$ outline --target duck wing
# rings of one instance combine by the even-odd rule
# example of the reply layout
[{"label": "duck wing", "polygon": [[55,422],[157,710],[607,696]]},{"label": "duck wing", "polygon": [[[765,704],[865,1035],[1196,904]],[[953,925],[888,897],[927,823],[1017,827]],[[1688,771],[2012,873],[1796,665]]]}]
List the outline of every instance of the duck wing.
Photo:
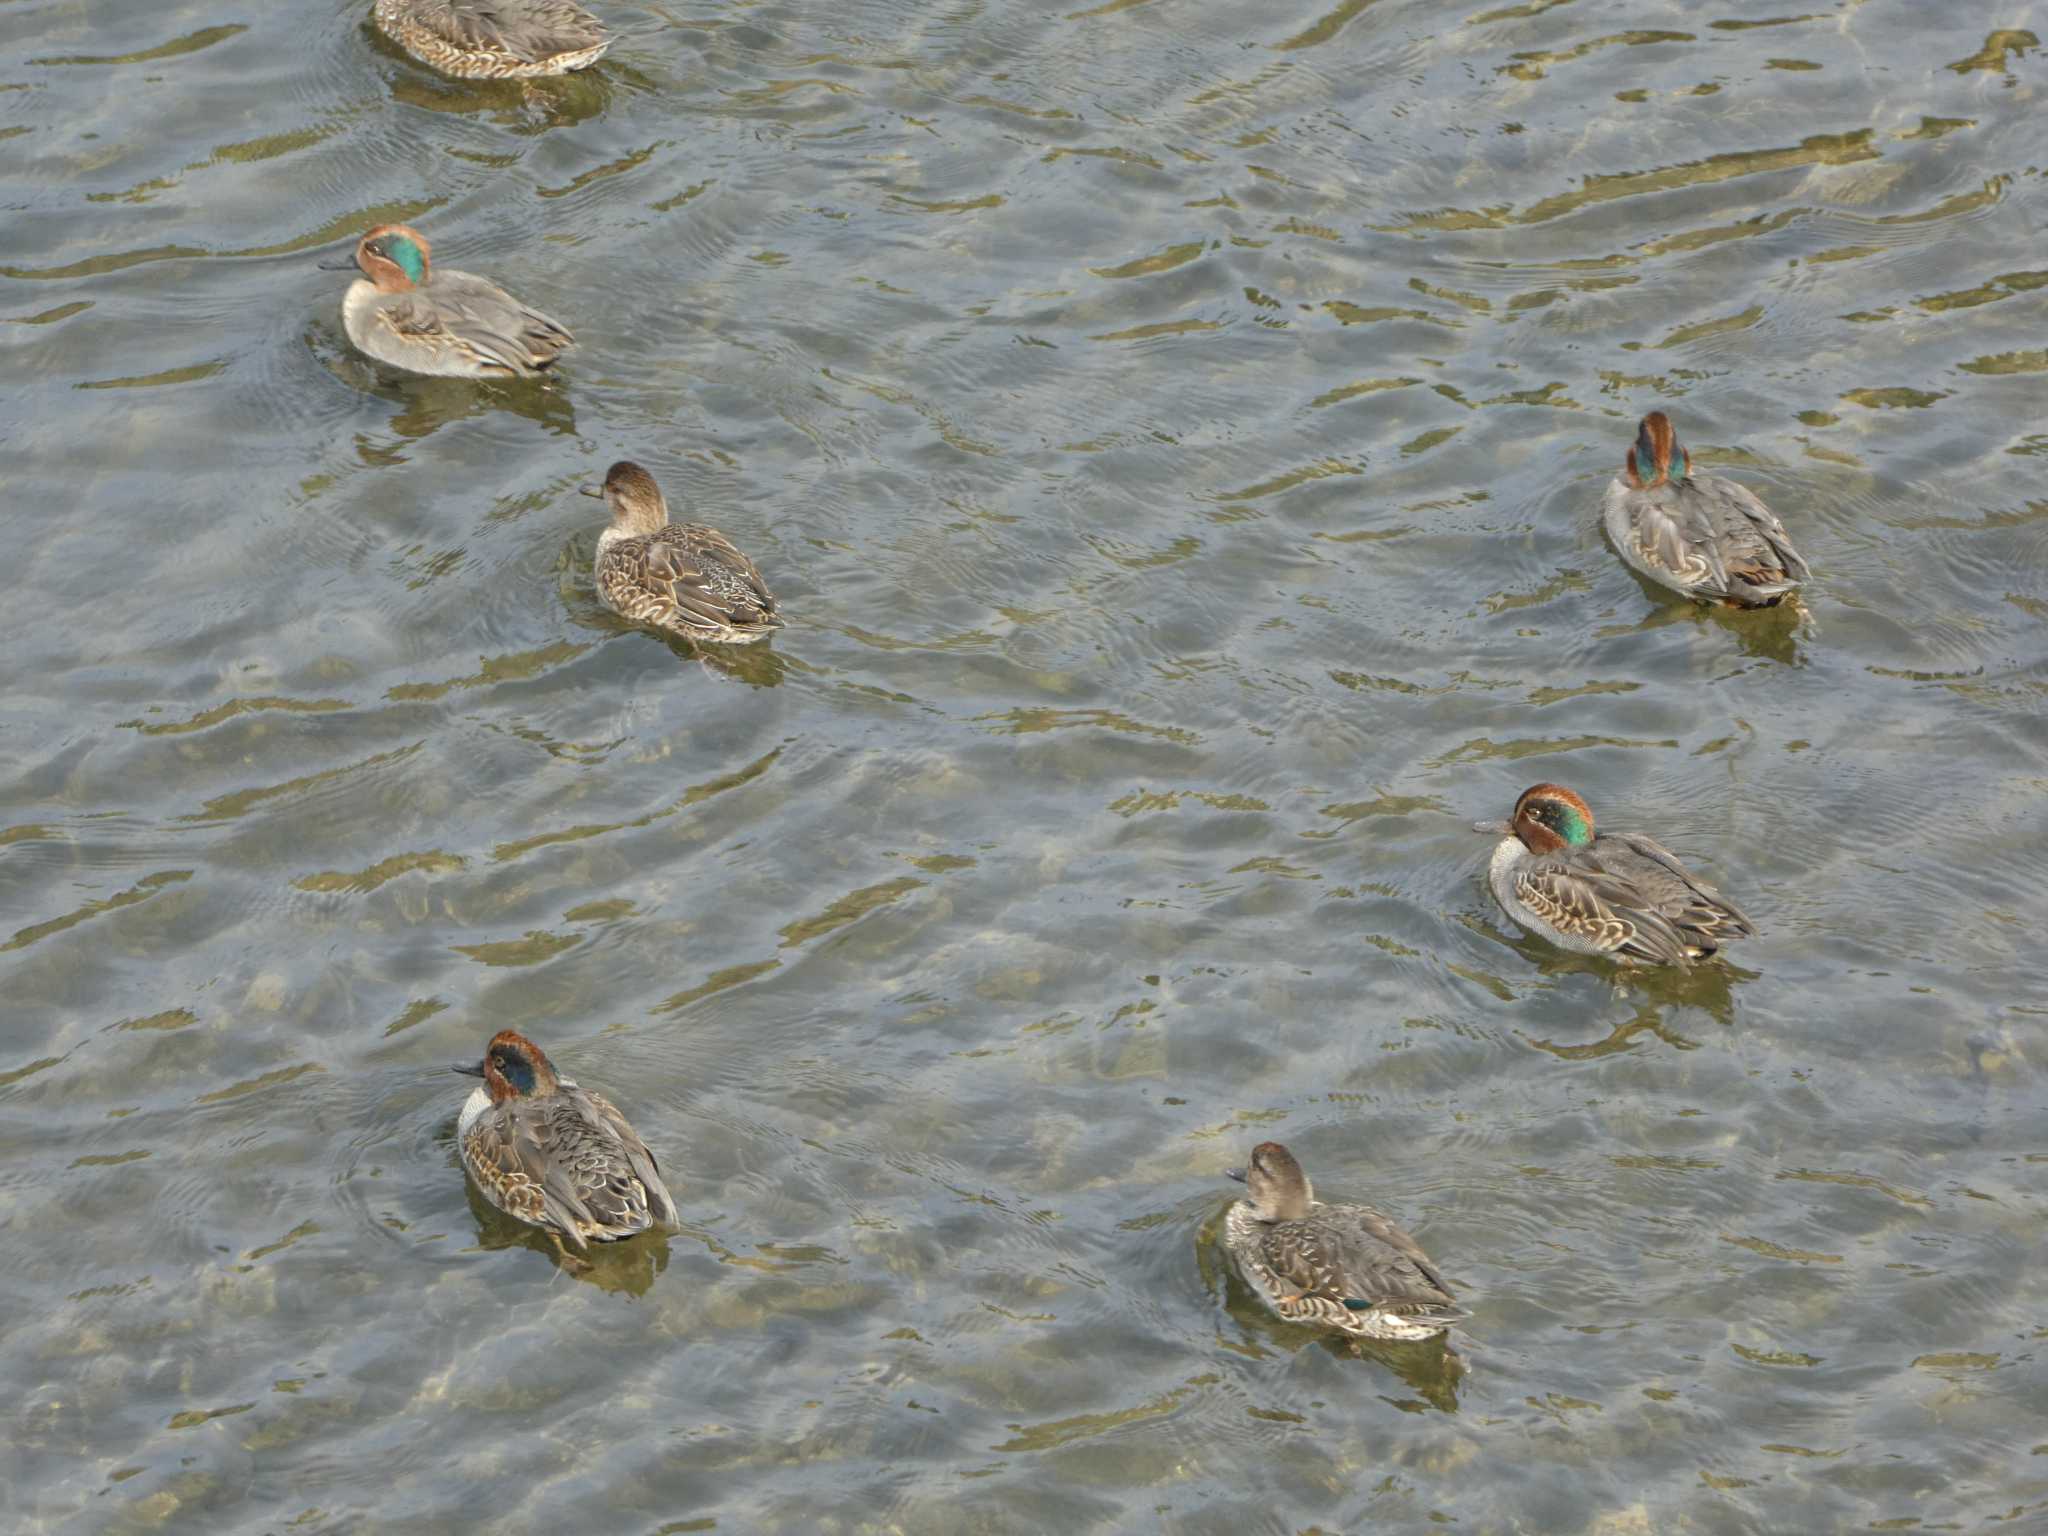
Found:
[{"label": "duck wing", "polygon": [[705,628],[756,629],[781,627],[776,603],[755,565],[722,534],[702,525],[670,524],[651,536],[645,548],[642,576],[676,611],[683,624]]},{"label": "duck wing", "polygon": [[672,1196],[659,1172],[655,1157],[619,1111],[600,1093],[578,1089],[594,1115],[609,1128],[640,1187],[639,1212],[652,1223],[672,1227],[680,1224],[679,1212]]},{"label": "duck wing", "polygon": [[[1683,499],[1701,540],[1716,549],[1723,574],[1722,593],[1733,598],[1777,596],[1811,577],[1810,569],[1794,547],[1782,522],[1754,493],[1737,483],[1717,476],[1704,476],[1688,483]],[[1729,586],[1726,578],[1731,576],[1738,585]]]},{"label": "duck wing", "polygon": [[[560,323],[522,303],[487,279],[463,271],[435,271],[418,299],[407,298],[406,309],[421,313],[406,322],[420,324],[485,371],[524,376],[547,370],[574,341],[573,334]],[[386,304],[383,312],[393,315],[401,306]]]},{"label": "duck wing", "polygon": [[1668,849],[1647,835],[1623,832],[1597,836],[1593,846],[1602,850],[1610,868],[1630,883],[1642,903],[1652,907],[1702,954],[1711,953],[1730,938],[1754,936],[1755,930],[1750,920],[1711,885],[1691,873]]},{"label": "duck wing", "polygon": [[1353,1311],[1380,1309],[1412,1313],[1455,1307],[1454,1297],[1419,1244],[1381,1213],[1365,1206],[1321,1206],[1304,1220],[1274,1223],[1262,1235],[1262,1256],[1270,1269],[1303,1299],[1321,1299]]},{"label": "duck wing", "polygon": [[565,1178],[554,1153],[563,1138],[548,1108],[560,1099],[559,1093],[545,1100],[509,1099],[480,1116],[462,1141],[463,1162],[491,1202],[519,1220],[556,1231],[580,1249],[587,1247],[586,1236],[602,1225],[597,1212],[580,1196],[575,1179]]},{"label": "duck wing", "polygon": [[1613,870],[1598,850],[1601,842],[1613,840],[1603,834],[1594,844],[1526,860],[1514,872],[1514,891],[1519,900],[1554,930],[1592,944],[1598,951],[1657,964],[1685,964],[1687,959],[1685,939],[1652,901],[1648,903],[1626,872]]},{"label": "duck wing", "polygon": [[1690,874],[1668,850],[1642,834],[1602,833],[1590,844],[1526,861],[1515,877],[1516,896],[1558,930],[1594,943],[1601,951],[1655,964],[1686,964],[1717,949],[1727,938],[1754,933],[1749,921],[1711,887]]},{"label": "duck wing", "polygon": [[561,54],[579,52],[605,44],[608,34],[595,17],[573,0],[417,0],[411,13],[416,22],[466,50],[499,53],[531,63],[540,63]]},{"label": "duck wing", "polygon": [[564,1080],[556,1093],[534,1101],[536,1128],[548,1153],[543,1186],[567,1208],[586,1212],[587,1235],[608,1239],[632,1235],[654,1224],[652,1191],[641,1167],[661,1191],[661,1203],[671,1214],[675,1210],[644,1146],[612,1105]]},{"label": "duck wing", "polygon": [[1651,579],[1692,597],[1724,600],[1742,606],[1771,606],[1809,577],[1810,570],[1794,548],[1781,521],[1749,490],[1720,476],[1701,476],[1648,489],[1632,489],[1621,479],[1610,484],[1604,514],[1606,525],[1625,561]]}]

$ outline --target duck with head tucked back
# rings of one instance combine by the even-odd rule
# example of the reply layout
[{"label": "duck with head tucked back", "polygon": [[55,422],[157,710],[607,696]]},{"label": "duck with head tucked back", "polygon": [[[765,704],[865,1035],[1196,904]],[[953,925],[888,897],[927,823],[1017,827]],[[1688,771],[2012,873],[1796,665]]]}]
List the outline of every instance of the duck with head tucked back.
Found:
[{"label": "duck with head tucked back", "polygon": [[518,301],[489,280],[463,271],[432,268],[428,240],[409,226],[387,224],[374,227],[360,238],[351,261],[320,264],[326,270],[358,269],[362,275],[345,291],[343,321],[351,342],[367,356],[416,374],[470,377],[515,377],[536,375],[549,369],[574,339],[563,325]]},{"label": "duck with head tucked back", "polygon": [[719,531],[701,524],[670,522],[666,501],[652,475],[635,463],[620,460],[611,466],[602,485],[581,487],[582,494],[606,500],[614,518],[599,536],[595,561],[597,591],[606,605],[630,621],[700,642],[749,645],[784,626],[775,600],[753,562]]},{"label": "duck with head tucked back", "polygon": [[1690,454],[1678,444],[1670,419],[1660,410],[1642,418],[1637,439],[1625,457],[1623,473],[1608,485],[1602,515],[1609,536],[1625,563],[1651,581],[1690,598],[1746,608],[1775,606],[1811,576],[1810,569],[1791,543],[1783,523],[1755,495],[1737,483],[1715,475],[1693,473]]},{"label": "duck with head tucked back", "polygon": [[1270,1141],[1255,1146],[1246,1169],[1228,1171],[1247,1186],[1247,1198],[1232,1204],[1225,1221],[1225,1245],[1247,1282],[1282,1320],[1323,1326],[1362,1338],[1417,1341],[1443,1333],[1460,1314],[1443,1276],[1416,1241],[1381,1212],[1367,1205],[1319,1203],[1304,1170],[1286,1146]]},{"label": "duck with head tucked back", "polygon": [[538,1046],[512,1030],[494,1034],[479,1065],[458,1065],[451,1070],[484,1079],[462,1106],[457,1132],[462,1164],[490,1205],[547,1233],[565,1264],[588,1267],[565,1250],[564,1241],[585,1252],[590,1242],[622,1239],[653,1228],[678,1226],[678,1210],[649,1149],[611,1102],[559,1074]]},{"label": "duck with head tucked back", "polygon": [[609,48],[611,39],[599,21],[574,0],[375,0],[371,16],[377,28],[414,58],[449,77],[476,79],[505,79],[560,75],[592,64]]},{"label": "duck with head tucked back", "polygon": [[1751,922],[1711,886],[1689,873],[1671,852],[1648,836],[1635,833],[1595,833],[1593,813],[1582,798],[1563,786],[1542,782],[1522,792],[1509,821],[1476,822],[1473,830],[1502,835],[1489,864],[1489,883],[1504,912],[1522,927],[1573,953],[1607,956],[1624,964],[1685,965],[1712,955],[1729,940],[1755,934]]}]

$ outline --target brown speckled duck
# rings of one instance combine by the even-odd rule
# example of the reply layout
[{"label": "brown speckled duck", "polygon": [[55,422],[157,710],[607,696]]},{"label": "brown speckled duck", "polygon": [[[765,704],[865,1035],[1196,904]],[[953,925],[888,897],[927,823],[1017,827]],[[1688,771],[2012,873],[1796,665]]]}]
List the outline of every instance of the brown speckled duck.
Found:
[{"label": "brown speckled duck", "polygon": [[593,64],[609,48],[611,39],[599,21],[574,0],[376,0],[371,13],[374,25],[415,59],[448,76],[469,79],[507,79],[558,75]]},{"label": "brown speckled duck", "polygon": [[1233,1204],[1226,1216],[1225,1244],[1247,1282],[1282,1320],[1318,1325],[1360,1337],[1419,1341],[1444,1332],[1459,1315],[1453,1296],[1433,1262],[1413,1238],[1382,1213],[1366,1205],[1319,1203],[1304,1170],[1286,1146],[1270,1141],[1256,1145],[1246,1168],[1228,1173],[1246,1184],[1247,1198]]},{"label": "brown speckled duck", "polygon": [[628,620],[700,642],[752,644],[784,626],[775,601],[754,563],[717,530],[700,524],[670,522],[664,496],[652,476],[636,463],[622,461],[612,464],[602,486],[583,486],[583,494],[606,500],[614,520],[599,536],[595,561],[597,591],[606,605]]},{"label": "brown speckled duck", "polygon": [[471,377],[533,376],[549,369],[575,338],[564,326],[517,300],[489,280],[466,272],[431,267],[429,241],[409,226],[387,224],[374,227],[360,238],[351,261],[319,264],[326,270],[358,269],[362,275],[346,290],[343,306],[344,327],[352,343],[366,355],[400,369],[418,374]]},{"label": "brown speckled duck", "polygon": [[1520,926],[1573,953],[1608,956],[1625,964],[1684,965],[1709,956],[1730,940],[1755,934],[1751,922],[1712,887],[1689,873],[1673,854],[1649,836],[1627,832],[1595,834],[1593,813],[1581,797],[1561,785],[1542,783],[1523,791],[1508,822],[1477,822],[1473,830],[1502,835],[1489,864],[1489,883],[1502,909]]},{"label": "brown speckled duck", "polygon": [[1660,410],[1642,418],[1637,439],[1625,458],[1623,473],[1609,484],[1602,509],[1606,531],[1625,563],[1651,581],[1691,598],[1747,608],[1775,606],[1810,577],[1810,569],[1791,543],[1783,523],[1752,492],[1732,481],[1710,474],[1693,475],[1690,454],[1678,444],[1670,419]]},{"label": "brown speckled duck", "polygon": [[484,1079],[463,1104],[457,1134],[463,1166],[491,1205],[547,1233],[566,1264],[585,1267],[563,1247],[565,1242],[584,1252],[591,1241],[619,1240],[656,1227],[676,1227],[679,1213],[652,1154],[621,1113],[603,1097],[559,1076],[541,1048],[518,1033],[505,1029],[490,1039],[480,1066],[459,1065],[452,1070]]}]

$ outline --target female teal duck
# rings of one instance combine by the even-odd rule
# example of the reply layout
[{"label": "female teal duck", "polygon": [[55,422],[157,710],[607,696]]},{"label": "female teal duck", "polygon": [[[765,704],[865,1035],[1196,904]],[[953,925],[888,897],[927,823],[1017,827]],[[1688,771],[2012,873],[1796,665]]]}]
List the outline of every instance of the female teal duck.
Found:
[{"label": "female teal duck", "polygon": [[432,269],[429,242],[409,226],[386,224],[371,229],[360,238],[352,262],[320,264],[327,270],[359,269],[362,275],[346,291],[343,307],[344,326],[352,343],[369,357],[416,374],[470,377],[532,376],[549,369],[574,338],[561,324],[521,303],[485,278],[461,271]]},{"label": "female teal duck", "polygon": [[635,463],[623,461],[612,464],[602,486],[584,486],[581,493],[606,500],[614,520],[599,536],[596,555],[596,586],[603,603],[628,620],[701,642],[748,645],[784,626],[775,601],[754,563],[717,530],[700,524],[670,523],[665,500],[653,476]]},{"label": "female teal duck", "polygon": [[658,1171],[654,1157],[620,1112],[603,1097],[559,1076],[539,1046],[512,1030],[503,1030],[490,1040],[480,1066],[458,1065],[453,1071],[484,1078],[462,1107],[457,1134],[463,1166],[491,1205],[548,1233],[565,1264],[587,1267],[563,1248],[564,1240],[585,1252],[589,1242],[622,1239],[657,1226],[677,1226],[677,1207]]},{"label": "female teal duck", "polygon": [[1443,1333],[1460,1314],[1441,1274],[1415,1240],[1382,1213],[1366,1205],[1318,1203],[1304,1171],[1288,1149],[1275,1141],[1255,1146],[1246,1170],[1229,1170],[1229,1176],[1246,1183],[1248,1197],[1233,1204],[1226,1217],[1225,1244],[1247,1282],[1282,1320],[1319,1325],[1373,1339],[1419,1340]]},{"label": "female teal duck", "polygon": [[1670,419],[1661,410],[1643,417],[1635,443],[1625,457],[1624,470],[1607,488],[1603,510],[1606,531],[1625,563],[1647,579],[1690,598],[1747,608],[1775,606],[1810,577],[1810,569],[1792,545],[1784,525],[1754,494],[1734,482],[1714,475],[1693,475],[1689,453],[1678,445]]},{"label": "female teal duck", "polygon": [[558,75],[593,64],[609,47],[611,39],[601,24],[575,0],[375,0],[371,16],[377,28],[414,58],[443,74],[458,78],[504,79]]},{"label": "female teal duck", "polygon": [[1712,887],[1692,876],[1668,850],[1647,835],[1628,833],[1595,834],[1593,812],[1575,792],[1553,783],[1540,783],[1522,792],[1509,822],[1477,822],[1473,830],[1502,835],[1489,864],[1489,883],[1502,909],[1520,926],[1573,953],[1607,956],[1626,964],[1686,965],[1715,953],[1726,941],[1755,934],[1751,922]]}]

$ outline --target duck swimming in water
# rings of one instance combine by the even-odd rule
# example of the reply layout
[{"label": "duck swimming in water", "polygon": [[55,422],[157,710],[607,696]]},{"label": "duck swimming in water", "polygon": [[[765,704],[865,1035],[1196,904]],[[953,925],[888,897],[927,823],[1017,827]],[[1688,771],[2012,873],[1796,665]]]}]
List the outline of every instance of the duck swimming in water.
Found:
[{"label": "duck swimming in water", "polygon": [[643,1141],[609,1100],[559,1075],[536,1043],[506,1029],[491,1037],[480,1065],[459,1065],[452,1070],[484,1079],[462,1106],[457,1132],[462,1164],[490,1205],[547,1233],[564,1261],[575,1267],[588,1267],[565,1251],[564,1241],[584,1252],[591,1241],[619,1240],[652,1228],[678,1225],[677,1207]]},{"label": "duck swimming in water", "polygon": [[574,0],[376,0],[371,13],[374,26],[414,58],[449,77],[472,79],[505,79],[560,75],[592,64],[610,47],[611,38],[598,20]]},{"label": "duck swimming in water", "polygon": [[463,271],[432,268],[429,242],[410,226],[387,224],[374,227],[360,238],[351,262],[320,264],[326,270],[358,269],[362,275],[346,290],[343,305],[344,327],[352,343],[367,356],[416,374],[470,377],[524,377],[546,372],[575,338],[563,325],[523,304],[489,280]]},{"label": "duck swimming in water", "polygon": [[1414,1239],[1380,1212],[1366,1205],[1317,1202],[1311,1183],[1291,1151],[1275,1141],[1256,1145],[1246,1168],[1228,1173],[1246,1184],[1247,1197],[1231,1205],[1225,1221],[1225,1245],[1247,1282],[1284,1321],[1319,1325],[1360,1337],[1395,1340],[1422,1340],[1444,1332],[1460,1313],[1439,1271]]},{"label": "duck swimming in water", "polygon": [[1556,784],[1542,783],[1523,791],[1508,822],[1476,822],[1474,831],[1502,834],[1490,861],[1489,883],[1504,912],[1522,927],[1573,953],[1607,956],[1625,964],[1686,965],[1715,953],[1726,942],[1756,932],[1748,919],[1709,885],[1690,874],[1672,853],[1648,836],[1632,833],[1595,834],[1593,812],[1575,792]]},{"label": "duck swimming in water", "polygon": [[1710,474],[1693,475],[1690,454],[1678,444],[1670,419],[1660,410],[1642,418],[1637,439],[1625,457],[1623,473],[1608,485],[1602,515],[1608,535],[1625,563],[1647,579],[1690,598],[1746,608],[1775,606],[1811,576],[1810,569],[1791,543],[1783,523],[1752,492],[1732,481]]},{"label": "duck swimming in water", "polygon": [[628,460],[612,464],[601,486],[584,486],[581,493],[607,501],[614,520],[599,536],[595,561],[597,590],[604,604],[628,620],[699,642],[750,644],[784,626],[776,603],[754,563],[717,530],[701,524],[672,523],[660,488],[648,471]]}]

